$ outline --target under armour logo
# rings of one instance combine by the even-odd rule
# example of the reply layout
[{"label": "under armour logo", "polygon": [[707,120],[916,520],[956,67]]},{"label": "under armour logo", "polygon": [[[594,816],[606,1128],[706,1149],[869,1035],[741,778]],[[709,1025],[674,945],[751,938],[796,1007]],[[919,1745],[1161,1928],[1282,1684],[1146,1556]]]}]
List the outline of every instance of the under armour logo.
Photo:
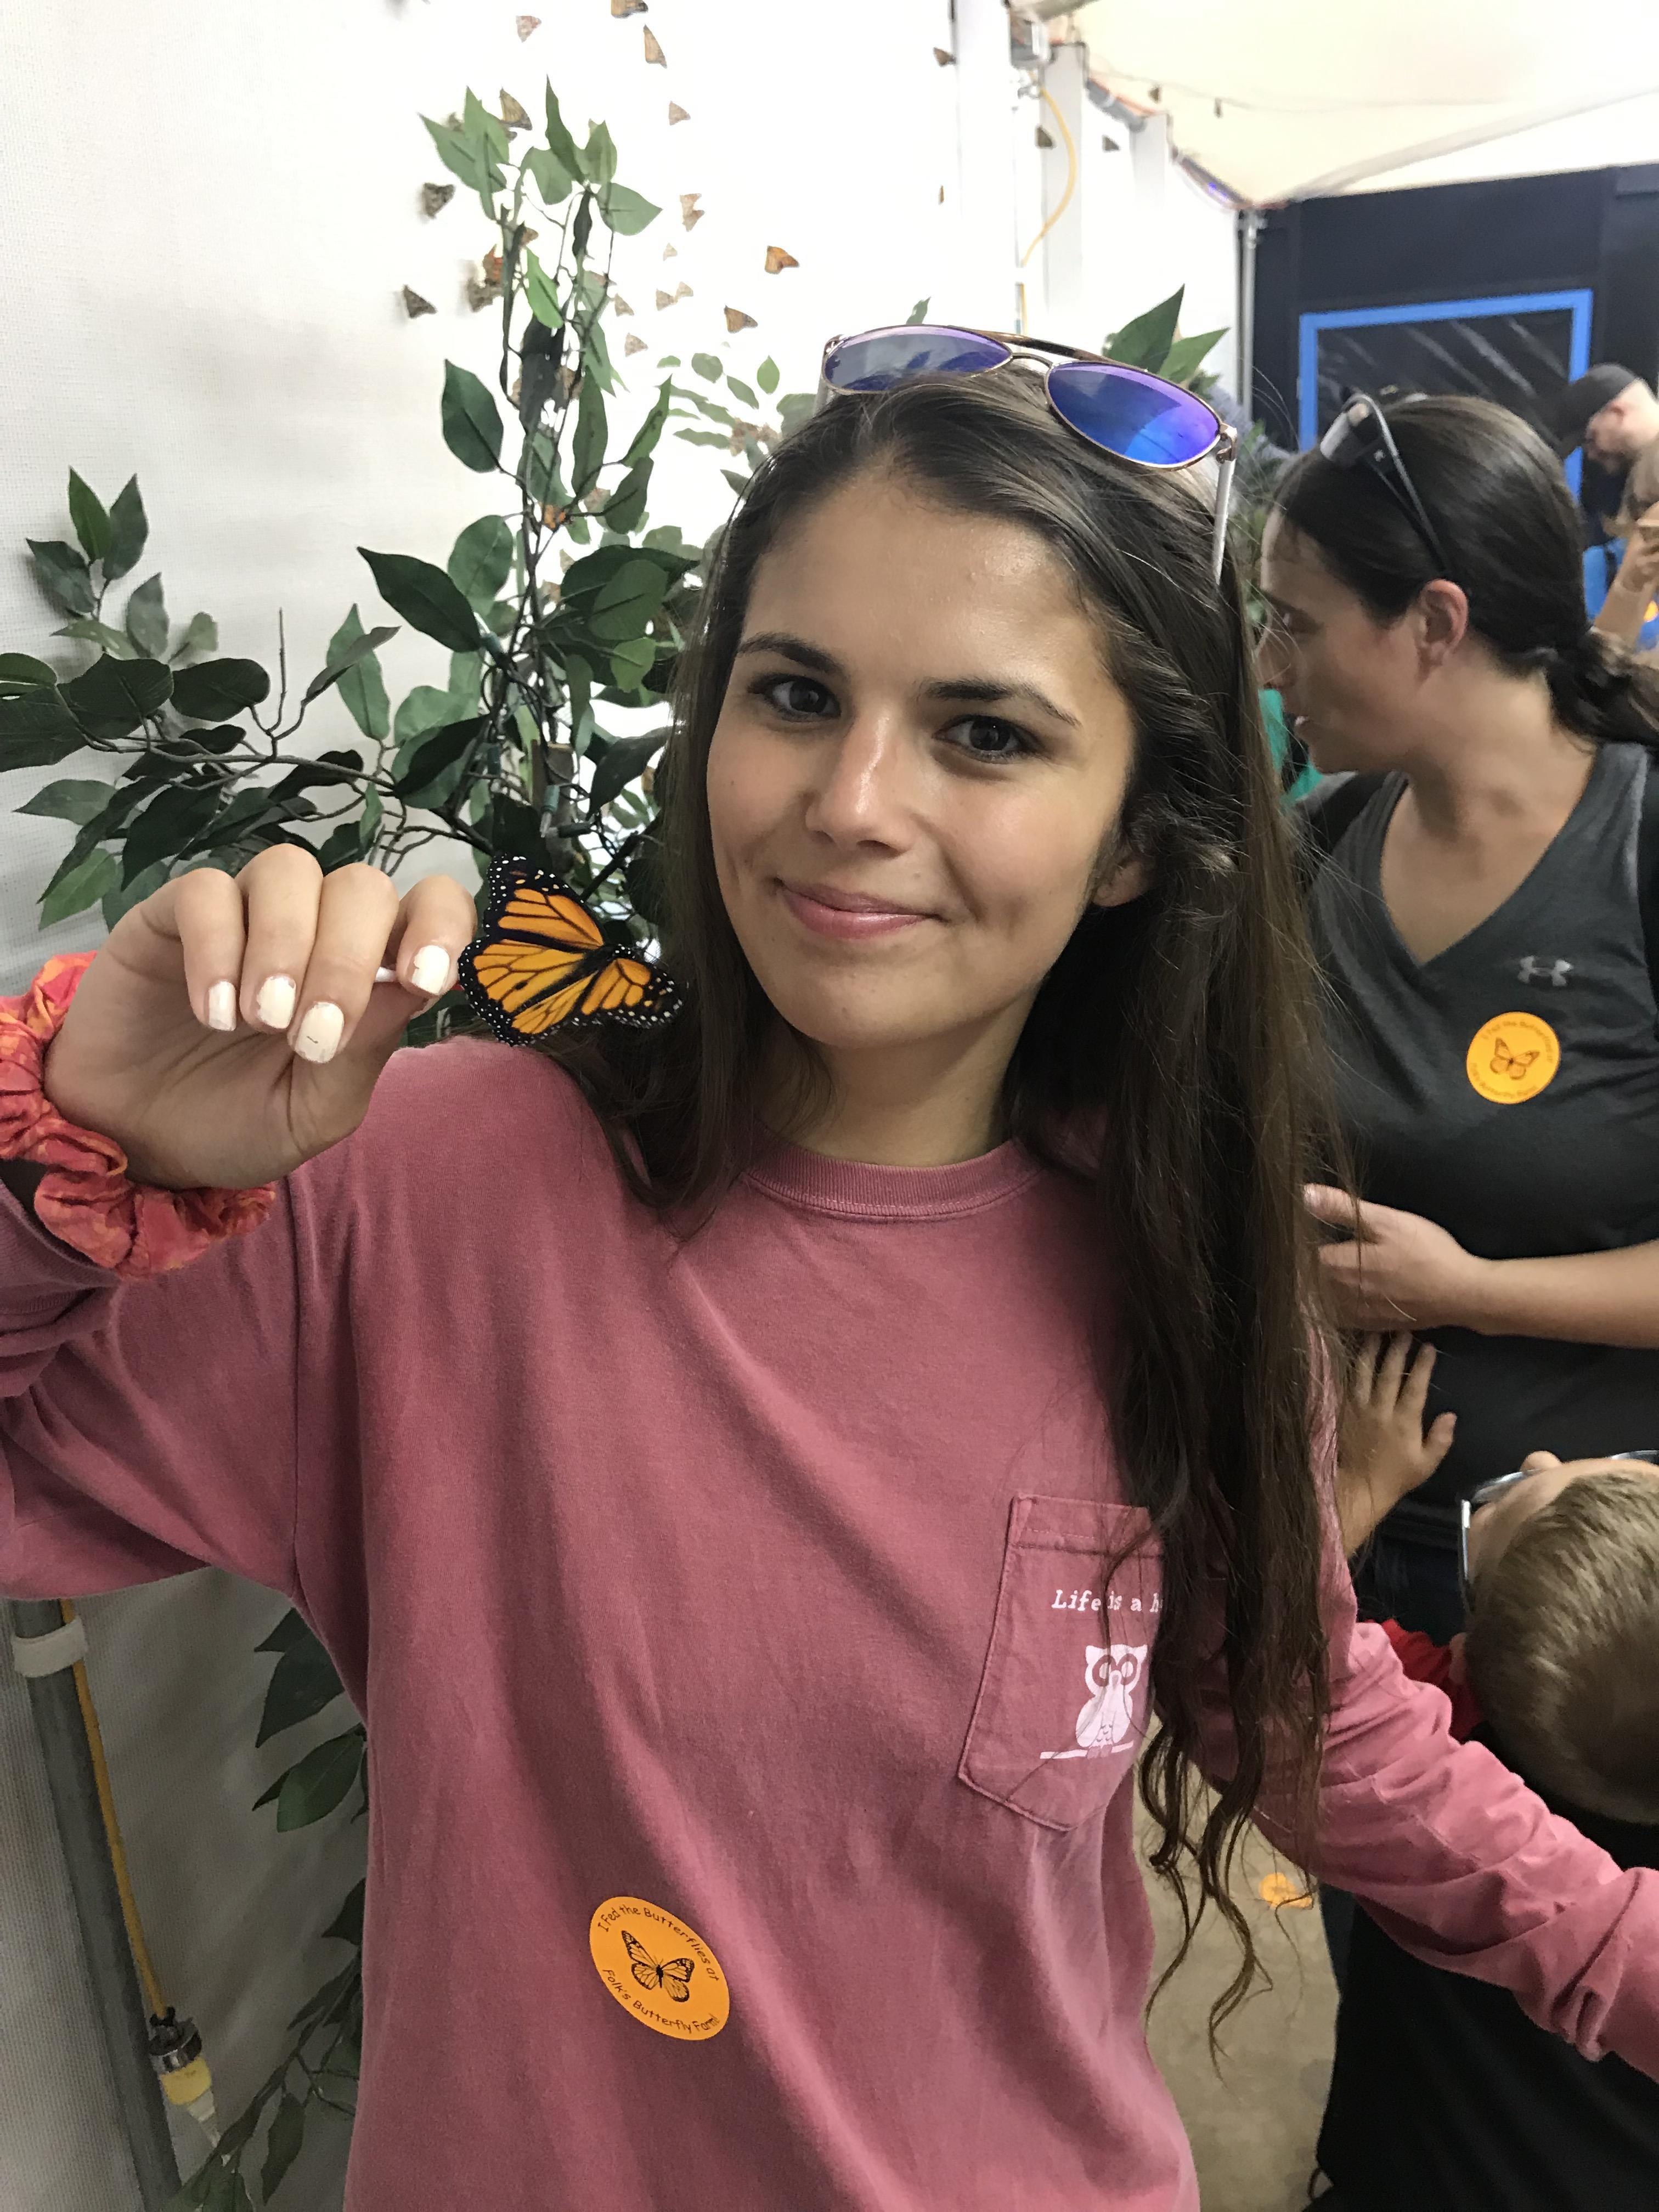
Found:
[{"label": "under armour logo", "polygon": [[1547,979],[1553,988],[1565,988],[1574,964],[1562,958],[1546,963],[1528,955],[1519,962],[1517,972],[1520,979],[1524,984]]}]

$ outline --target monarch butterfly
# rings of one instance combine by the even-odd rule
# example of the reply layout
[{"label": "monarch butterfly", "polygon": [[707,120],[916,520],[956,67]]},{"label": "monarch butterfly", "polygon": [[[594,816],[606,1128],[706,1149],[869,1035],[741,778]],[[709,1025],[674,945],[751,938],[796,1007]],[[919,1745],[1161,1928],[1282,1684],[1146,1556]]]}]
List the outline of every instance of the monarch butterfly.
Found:
[{"label": "monarch butterfly", "polygon": [[1514,1081],[1519,1083],[1524,1079],[1528,1070],[1540,1056],[1540,1048],[1522,1053],[1515,1053],[1499,1033],[1494,1039],[1494,1051],[1490,1067],[1494,1074],[1507,1075]]},{"label": "monarch butterfly", "polygon": [[462,985],[473,1008],[502,1042],[516,1044],[605,1018],[635,1027],[656,1027],[678,1011],[679,995],[672,981],[645,959],[611,946],[599,923],[559,876],[521,858],[494,863],[483,928],[459,958]]},{"label": "monarch butterfly", "polygon": [[695,1970],[695,1962],[686,1957],[659,1964],[626,1927],[620,1931],[630,1960],[632,1975],[640,1985],[648,1990],[665,1989],[675,2002],[684,2003],[689,2000],[690,1978]]}]

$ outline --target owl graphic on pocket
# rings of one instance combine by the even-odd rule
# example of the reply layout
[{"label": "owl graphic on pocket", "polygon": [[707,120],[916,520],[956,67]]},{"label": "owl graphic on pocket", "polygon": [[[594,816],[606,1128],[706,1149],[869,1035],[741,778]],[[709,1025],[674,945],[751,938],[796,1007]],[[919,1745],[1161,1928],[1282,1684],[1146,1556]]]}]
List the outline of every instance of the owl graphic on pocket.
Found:
[{"label": "owl graphic on pocket", "polygon": [[1145,1670],[1148,1646],[1113,1644],[1109,1647],[1085,1647],[1085,1683],[1091,1693],[1076,1722],[1076,1737],[1079,1748],[1085,1752],[1116,1751],[1124,1747],[1137,1735],[1133,1698]]}]

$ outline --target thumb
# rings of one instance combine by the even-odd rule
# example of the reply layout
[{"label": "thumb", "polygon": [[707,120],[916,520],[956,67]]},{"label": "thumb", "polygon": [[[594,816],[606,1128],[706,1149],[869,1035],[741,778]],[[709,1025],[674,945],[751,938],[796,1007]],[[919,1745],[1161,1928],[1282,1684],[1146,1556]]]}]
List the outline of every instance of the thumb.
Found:
[{"label": "thumb", "polygon": [[1315,1218],[1333,1226],[1344,1229],[1357,1237],[1364,1234],[1364,1212],[1361,1204],[1348,1193],[1333,1186],[1310,1184],[1304,1187],[1304,1200],[1308,1211]]},{"label": "thumb", "polygon": [[1547,1450],[1538,1450],[1526,1455],[1521,1463],[1523,1472],[1531,1473],[1558,1468],[1562,1464],[1558,1455]]}]

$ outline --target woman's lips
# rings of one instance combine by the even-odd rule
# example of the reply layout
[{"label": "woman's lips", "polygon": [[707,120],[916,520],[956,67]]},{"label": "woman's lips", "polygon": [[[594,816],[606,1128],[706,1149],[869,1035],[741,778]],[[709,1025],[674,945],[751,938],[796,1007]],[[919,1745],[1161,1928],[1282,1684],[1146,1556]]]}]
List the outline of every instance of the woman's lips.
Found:
[{"label": "woman's lips", "polygon": [[860,940],[896,933],[933,917],[919,911],[876,904],[825,886],[795,887],[781,883],[779,887],[786,905],[804,927],[818,935],[845,940]]}]

